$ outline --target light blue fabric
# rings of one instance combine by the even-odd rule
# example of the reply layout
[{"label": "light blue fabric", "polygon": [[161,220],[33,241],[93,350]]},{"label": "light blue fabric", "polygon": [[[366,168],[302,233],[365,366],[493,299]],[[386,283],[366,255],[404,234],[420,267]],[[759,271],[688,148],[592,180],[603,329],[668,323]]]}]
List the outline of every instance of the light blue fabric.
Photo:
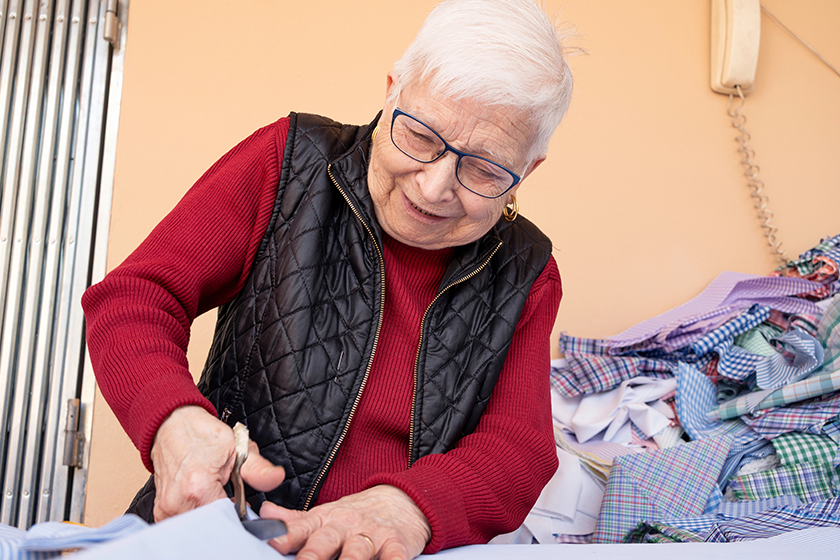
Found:
[{"label": "light blue fabric", "polygon": [[61,557],[64,550],[83,549],[71,555],[74,560],[152,560],[175,559],[228,560],[242,558],[250,560],[278,560],[282,558],[275,550],[246,531],[239,520],[233,503],[226,498],[150,526],[135,515],[124,515],[99,528],[56,522],[48,522],[37,524],[27,531],[0,525],[0,560],[41,560]]},{"label": "light blue fabric", "polygon": [[82,549],[98,545],[104,542],[134,534],[149,526],[138,517],[133,515],[124,515],[99,528],[95,528],[74,524],[58,522],[45,522],[34,525],[27,531],[0,524],[0,560],[36,560],[60,557],[65,550]]}]

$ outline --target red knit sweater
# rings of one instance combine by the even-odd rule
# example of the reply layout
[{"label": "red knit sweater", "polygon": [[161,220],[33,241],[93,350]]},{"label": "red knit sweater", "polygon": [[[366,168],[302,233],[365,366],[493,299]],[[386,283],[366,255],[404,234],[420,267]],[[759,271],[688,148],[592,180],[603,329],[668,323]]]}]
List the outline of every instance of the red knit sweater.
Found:
[{"label": "red knit sweater", "polygon": [[[560,277],[553,257],[533,286],[519,322],[503,371],[477,429],[448,454],[425,456],[408,469],[408,438],[414,355],[419,338],[420,319],[433,298],[453,250],[424,251],[385,238],[386,294],[384,321],[374,363],[355,416],[319,496],[319,504],[383,483],[401,487],[419,506],[431,524],[433,537],[425,552],[466,544],[486,542],[496,534],[515,529],[522,521],[557,466],[550,413],[549,384],[550,334],[561,296]],[[216,412],[193,384],[185,356],[192,320],[200,313],[229,301],[242,287],[266,229],[274,203],[289,121],[284,118],[258,131],[230,151],[207,172],[131,256],[83,296],[91,358],[101,391],[151,471],[150,447],[157,428],[173,409],[190,403]]]}]

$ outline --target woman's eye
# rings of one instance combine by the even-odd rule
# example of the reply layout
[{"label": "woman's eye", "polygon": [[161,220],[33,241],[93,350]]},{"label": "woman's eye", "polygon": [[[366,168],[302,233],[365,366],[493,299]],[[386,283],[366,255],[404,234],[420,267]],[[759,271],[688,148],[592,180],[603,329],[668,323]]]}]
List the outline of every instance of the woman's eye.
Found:
[{"label": "woman's eye", "polygon": [[431,144],[434,142],[433,138],[426,134],[414,130],[410,130],[410,135],[412,140],[418,142],[427,144]]}]

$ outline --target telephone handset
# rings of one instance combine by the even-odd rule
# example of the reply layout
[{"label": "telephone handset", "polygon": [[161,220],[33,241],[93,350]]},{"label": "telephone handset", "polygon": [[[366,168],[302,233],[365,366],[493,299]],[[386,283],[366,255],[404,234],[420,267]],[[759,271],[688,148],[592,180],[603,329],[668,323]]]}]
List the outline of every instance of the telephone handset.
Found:
[{"label": "telephone handset", "polygon": [[726,94],[738,94],[736,86],[740,86],[741,91],[744,95],[753,88],[759,49],[761,14],[760,0],[711,0],[711,88],[716,92]]}]

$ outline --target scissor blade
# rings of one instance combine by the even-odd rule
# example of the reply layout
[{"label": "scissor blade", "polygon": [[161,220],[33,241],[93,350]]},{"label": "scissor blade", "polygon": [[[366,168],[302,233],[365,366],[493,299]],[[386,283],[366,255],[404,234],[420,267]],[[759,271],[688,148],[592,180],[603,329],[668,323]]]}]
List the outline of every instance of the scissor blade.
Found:
[{"label": "scissor blade", "polygon": [[243,463],[247,460],[248,454],[248,444],[249,438],[248,429],[242,424],[237,422],[233,429],[235,440],[235,447],[236,457],[233,469],[231,473],[231,482],[233,486],[235,503],[240,520],[244,521],[247,517],[247,511],[244,486],[240,471]]},{"label": "scissor blade", "polygon": [[282,521],[274,519],[264,519],[260,519],[248,520],[242,521],[242,525],[246,530],[259,539],[265,541],[287,534],[287,529],[285,525]]}]

